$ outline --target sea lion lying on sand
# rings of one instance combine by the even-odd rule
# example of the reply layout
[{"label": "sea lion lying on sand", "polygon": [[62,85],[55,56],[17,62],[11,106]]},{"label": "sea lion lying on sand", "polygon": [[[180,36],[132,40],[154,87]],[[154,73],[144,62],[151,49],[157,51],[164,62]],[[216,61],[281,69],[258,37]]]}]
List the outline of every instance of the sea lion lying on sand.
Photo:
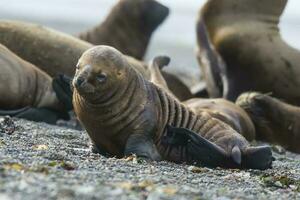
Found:
[{"label": "sea lion lying on sand", "polygon": [[236,131],[241,134],[249,141],[255,140],[255,129],[253,123],[247,113],[241,108],[235,104],[227,100],[223,99],[208,99],[194,98],[183,102],[186,106],[199,115],[202,112],[207,112],[213,117],[229,125]]},{"label": "sea lion lying on sand", "polygon": [[0,92],[1,96],[0,101],[0,115],[9,115],[36,121],[42,121],[53,124],[59,119],[69,119],[68,111],[72,109],[72,104],[70,96],[71,92],[69,84],[65,82],[62,77],[58,77],[53,80],[50,76],[43,72],[33,65],[17,56],[4,46],[0,44]]},{"label": "sea lion lying on sand", "polygon": [[[278,25],[280,17],[286,5],[287,0],[242,0],[238,1],[228,0],[208,0],[205,5],[201,10],[197,26],[197,32],[199,48],[200,52],[198,56],[202,64],[203,71],[209,72],[206,78],[208,83],[213,82],[213,87],[209,88],[210,93],[217,88],[217,94],[233,101],[242,93],[248,91],[258,91],[264,93],[272,92],[273,95],[290,103],[295,105],[299,105],[300,99],[300,94],[299,90],[300,84],[300,55],[299,51],[291,47],[281,38]],[[206,45],[208,41],[211,45]]]},{"label": "sea lion lying on sand", "polygon": [[[0,42],[6,46],[12,51],[22,58],[32,63],[53,77],[62,74],[73,77],[75,71],[74,67],[84,51],[92,47],[93,45],[71,36],[45,27],[29,23],[4,20],[0,20]],[[165,72],[164,74],[170,88],[179,99],[182,100],[190,98],[192,95],[188,88],[175,76]],[[126,56],[130,65],[144,75],[147,80],[150,76],[148,70],[148,65],[129,56]]]},{"label": "sea lion lying on sand", "polygon": [[251,118],[255,126],[257,139],[260,140],[279,144],[291,151],[298,153],[300,153],[300,108],[295,106],[290,105],[268,95],[263,94],[255,92],[250,92],[241,95],[237,100],[236,103],[238,105],[246,111]]},{"label": "sea lion lying on sand", "polygon": [[94,145],[113,155],[120,157],[133,153],[154,160],[164,159],[176,162],[199,163],[214,167],[218,166],[227,167],[250,168],[265,169],[271,167],[272,161],[272,154],[269,147],[251,147],[245,138],[228,125],[215,118],[211,117],[209,113],[203,112],[198,115],[182,104],[170,93],[154,83],[144,79],[140,73],[132,69],[127,59],[116,49],[106,46],[96,46],[86,51],[78,61],[76,73],[73,82],[74,89],[73,102],[75,112],[79,120],[87,131]]},{"label": "sea lion lying on sand", "polygon": [[106,45],[114,47],[119,50],[124,54],[128,55],[140,60],[144,57],[149,42],[153,33],[161,23],[165,20],[169,13],[169,9],[155,0],[121,0],[114,6],[105,20],[99,25],[83,33],[79,34],[79,38],[96,45]]}]

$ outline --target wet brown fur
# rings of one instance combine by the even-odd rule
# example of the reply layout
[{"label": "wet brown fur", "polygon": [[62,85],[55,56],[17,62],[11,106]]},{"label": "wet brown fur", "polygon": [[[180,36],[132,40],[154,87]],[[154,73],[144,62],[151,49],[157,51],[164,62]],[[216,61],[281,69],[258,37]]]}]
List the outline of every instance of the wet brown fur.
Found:
[{"label": "wet brown fur", "polygon": [[[123,55],[114,49],[107,47],[99,46],[91,49],[84,53],[78,63],[78,68],[73,83],[75,88],[73,98],[74,110],[94,143],[102,147],[107,151],[112,154],[120,157],[124,155],[124,151],[128,138],[133,135],[141,136],[145,136],[154,143],[157,150],[163,159],[181,162],[188,160],[186,149],[169,149],[169,147],[162,144],[162,139],[165,133],[167,124],[176,127],[183,127],[192,130],[221,147],[230,155],[232,148],[236,145],[243,151],[248,145],[247,140],[228,125],[212,117],[209,113],[204,111],[198,114],[195,113],[163,89],[155,84],[144,79],[142,75],[131,68]],[[94,81],[99,73],[106,73],[108,78],[106,84],[98,86]],[[84,77],[86,81],[84,87],[76,87],[76,81]]]},{"label": "wet brown fur", "polygon": [[195,98],[184,102],[183,103],[193,111],[197,114],[199,114],[202,112],[207,112],[213,117],[231,126],[235,130],[239,133],[243,135],[249,142],[255,139],[255,129],[253,123],[246,112],[241,108],[235,104],[227,100],[223,99],[205,99]]},{"label": "wet brown fur", "polygon": [[259,93],[252,92],[243,94],[238,98],[236,103],[242,108],[246,111],[251,118],[255,126],[256,132],[256,139],[264,141],[281,145],[291,151],[298,153],[300,153],[300,112],[300,108],[286,103],[270,96]]},{"label": "wet brown fur", "polygon": [[[299,69],[300,57],[299,51],[291,47],[283,41],[279,33],[278,23],[281,15],[286,5],[287,0],[243,0],[239,1],[225,0],[208,0],[204,7],[202,8],[198,22],[198,42],[202,42],[200,37],[203,32],[199,28],[204,24],[212,46],[221,57],[226,65],[226,76],[228,83],[228,91],[223,93],[223,97],[234,100],[242,93],[248,91],[257,91],[265,93],[271,92],[276,97],[283,99],[292,104],[299,105],[300,99],[300,93],[298,92],[300,84],[299,77],[300,73]],[[208,64],[203,68],[213,68],[217,65]],[[200,57],[206,55],[202,54]]]},{"label": "wet brown fur", "polygon": [[[53,77],[61,73],[69,76],[73,76],[75,72],[75,66],[82,53],[93,46],[93,45],[66,34],[38,25],[28,23],[4,20],[0,20],[0,43],[2,43],[17,55],[35,65]],[[174,75],[164,72],[164,75],[174,93],[179,99],[184,100],[192,96],[188,88]],[[131,66],[144,75],[147,80],[150,77],[147,69],[147,65],[140,61],[130,56],[126,56]]]},{"label": "wet brown fur", "polygon": [[56,110],[62,110],[62,105],[57,98],[55,93],[52,87],[52,81],[51,77],[33,65],[22,59],[16,55],[4,46],[0,44],[0,87],[0,92],[1,96],[0,101],[0,109],[6,109],[4,110],[22,108],[28,106],[36,107],[38,108],[42,107],[49,108]]}]

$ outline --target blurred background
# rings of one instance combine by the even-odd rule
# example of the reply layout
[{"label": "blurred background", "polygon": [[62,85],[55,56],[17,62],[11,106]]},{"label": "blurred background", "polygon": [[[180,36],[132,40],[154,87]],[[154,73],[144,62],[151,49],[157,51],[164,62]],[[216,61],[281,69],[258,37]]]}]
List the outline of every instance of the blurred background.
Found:
[{"label": "blurred background", "polygon": [[[118,0],[53,0],[49,1],[33,0],[0,0],[0,19],[12,19],[28,21],[48,26],[61,31],[73,34],[77,33],[100,23],[108,13],[110,9]],[[195,79],[200,77],[200,73],[197,62],[195,58],[195,50],[196,44],[195,27],[196,19],[199,8],[205,3],[205,0],[158,0],[162,3],[168,6],[171,10],[170,16],[158,29],[153,36],[147,55],[145,59],[148,60],[159,54],[169,55],[172,59],[172,69],[167,69],[180,72],[184,75],[183,71],[189,68],[189,74],[193,74]],[[285,11],[280,24],[282,36],[290,45],[300,49],[300,41],[299,37],[300,29],[300,0],[290,0]]]}]

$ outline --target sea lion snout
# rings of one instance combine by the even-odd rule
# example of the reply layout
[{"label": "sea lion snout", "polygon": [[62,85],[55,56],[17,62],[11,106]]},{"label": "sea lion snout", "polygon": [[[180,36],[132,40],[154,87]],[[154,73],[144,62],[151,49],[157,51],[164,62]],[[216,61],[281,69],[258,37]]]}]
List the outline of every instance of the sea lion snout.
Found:
[{"label": "sea lion snout", "polygon": [[95,91],[95,86],[91,83],[93,83],[92,78],[92,66],[88,65],[86,65],[82,68],[80,70],[78,66],[77,69],[77,71],[72,83],[74,87],[77,91],[78,90],[81,94],[92,93]]},{"label": "sea lion snout", "polygon": [[74,84],[76,87],[77,88],[81,86],[84,81],[85,80],[81,77],[80,77],[78,78],[77,78]]}]

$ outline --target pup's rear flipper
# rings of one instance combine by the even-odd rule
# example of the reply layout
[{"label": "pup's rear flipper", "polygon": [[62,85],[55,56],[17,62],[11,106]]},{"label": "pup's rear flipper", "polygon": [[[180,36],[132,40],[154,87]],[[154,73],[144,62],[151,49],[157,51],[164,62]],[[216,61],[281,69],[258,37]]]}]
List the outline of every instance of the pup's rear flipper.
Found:
[{"label": "pup's rear flipper", "polygon": [[49,123],[50,124],[56,124],[56,121],[59,119],[69,119],[69,118],[68,114],[64,115],[55,111],[45,108],[38,108],[27,107],[23,108],[14,110],[0,110],[0,115],[3,116],[8,116],[26,119],[32,121]]},{"label": "pup's rear flipper", "polygon": [[188,152],[189,156],[191,156],[191,160],[188,162],[199,164],[203,166],[214,167],[222,167],[229,159],[229,157],[227,156],[225,151],[215,144],[211,142],[192,131],[188,129],[171,127],[169,125],[168,130],[168,132],[170,139],[169,141],[170,145],[176,145],[178,146],[183,145],[181,146],[186,145]]},{"label": "pup's rear flipper", "polygon": [[263,170],[271,168],[273,159],[272,154],[271,148],[266,146],[260,147],[246,147],[243,151],[237,146],[233,147],[230,153],[226,153],[225,150],[220,147],[212,142],[204,138],[198,134],[188,129],[180,128],[168,127],[169,141],[169,145],[186,146],[189,154],[192,158],[190,163],[195,163],[206,166],[211,167],[237,168],[258,169]]},{"label": "pup's rear flipper", "polygon": [[272,161],[276,160],[275,159],[272,155],[272,152],[270,147],[268,146],[263,146],[259,147],[248,147],[243,157],[242,166],[243,168],[247,168],[264,170],[272,167]]}]

